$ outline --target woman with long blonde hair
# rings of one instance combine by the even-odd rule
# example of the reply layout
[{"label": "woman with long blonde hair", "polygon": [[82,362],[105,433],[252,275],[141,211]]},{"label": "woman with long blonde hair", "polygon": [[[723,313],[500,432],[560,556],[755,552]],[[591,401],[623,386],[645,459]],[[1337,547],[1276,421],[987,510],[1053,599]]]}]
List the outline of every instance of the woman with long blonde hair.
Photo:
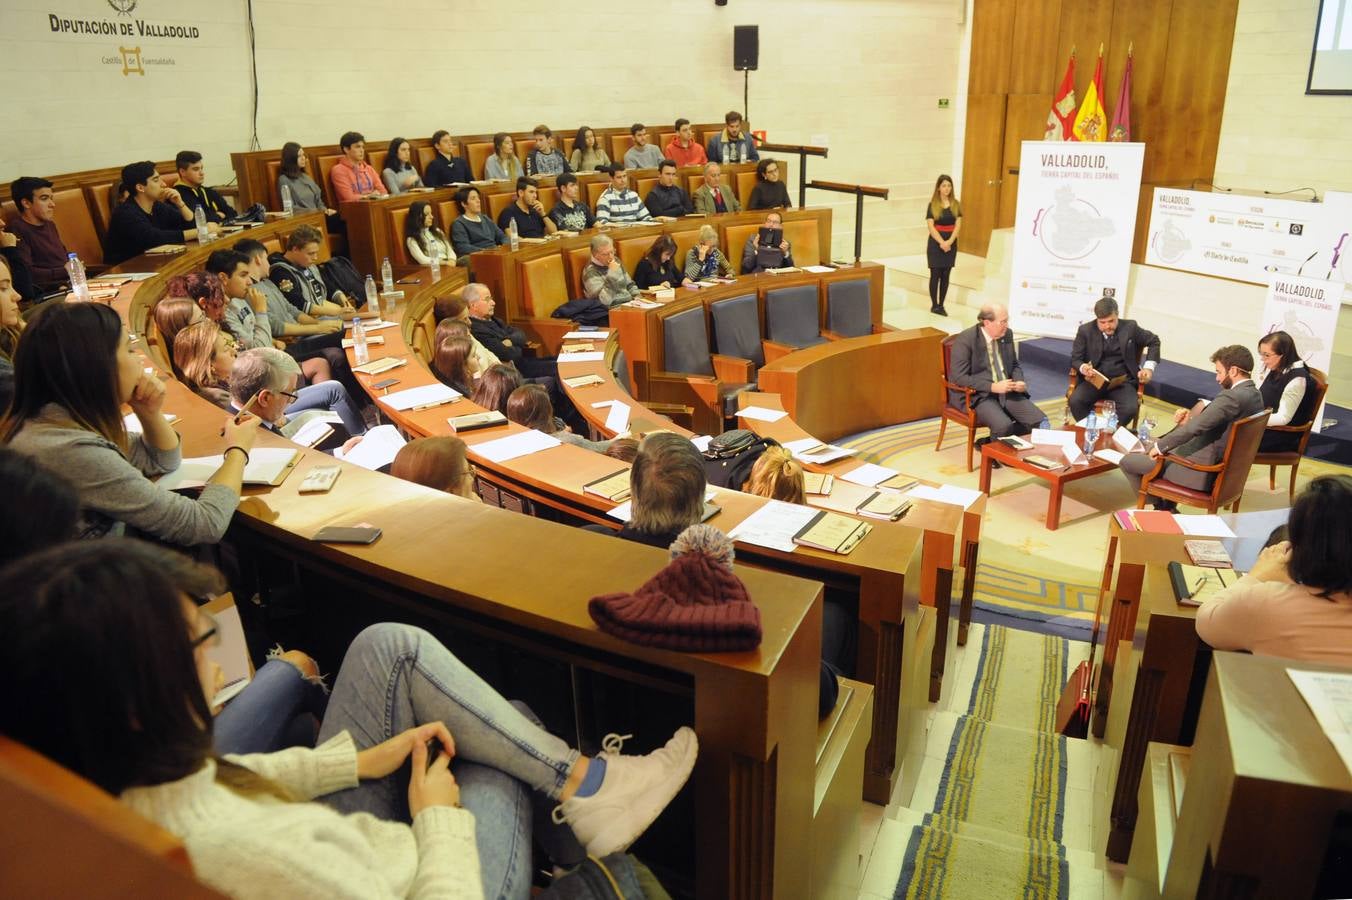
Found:
[{"label": "woman with long blonde hair", "polygon": [[754,465],[750,475],[742,490],[747,493],[781,501],[801,504],[805,502],[805,490],[803,468],[783,446],[770,446],[761,455]]},{"label": "woman with long blonde hair", "polygon": [[181,381],[185,382],[194,392],[227,411],[233,411],[228,386],[231,372],[236,356],[235,346],[226,333],[214,322],[202,320],[180,330],[174,338],[173,349],[173,361]]},{"label": "woman with long blonde hair", "polygon": [[926,224],[928,233],[927,250],[927,261],[930,272],[929,288],[931,300],[931,313],[947,316],[944,306],[951,272],[956,260],[957,238],[961,225],[962,210],[950,176],[942,173],[936,181],[934,192],[926,209]]}]

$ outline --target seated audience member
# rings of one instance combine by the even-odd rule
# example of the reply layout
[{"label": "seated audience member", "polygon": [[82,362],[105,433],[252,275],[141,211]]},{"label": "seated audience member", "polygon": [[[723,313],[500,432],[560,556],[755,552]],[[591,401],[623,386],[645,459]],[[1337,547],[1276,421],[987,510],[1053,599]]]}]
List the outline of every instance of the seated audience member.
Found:
[{"label": "seated audience member", "polygon": [[335,198],[339,203],[373,199],[387,196],[387,192],[374,169],[367,161],[363,134],[351,130],[341,136],[339,143],[343,156],[334,167],[330,176]]},{"label": "seated audience member", "polygon": [[435,255],[440,264],[455,265],[456,255],[449,239],[436,221],[431,204],[425,201],[419,200],[411,204],[405,222],[405,245],[410,257],[420,264],[429,265]]},{"label": "seated audience member", "polygon": [[576,175],[567,171],[556,179],[558,199],[548,216],[554,223],[558,230],[580,232],[593,226],[595,219],[587,204],[580,199],[580,185]]},{"label": "seated audience member", "polygon": [[748,210],[779,208],[792,208],[792,203],[786,187],[780,177],[780,169],[778,161],[771,159],[763,159],[758,162],[756,170],[756,182],[746,206]]},{"label": "seated audience member", "polygon": [[434,303],[434,317],[437,323],[433,347],[438,346],[443,339],[449,335],[443,326],[448,329],[453,325],[457,326],[455,333],[462,332],[472,340],[475,358],[479,360],[480,372],[499,363],[500,359],[474,336],[471,329],[472,320],[469,314],[467,304],[461,295],[449,294],[437,298]]},{"label": "seated audience member", "polygon": [[741,113],[736,111],[729,111],[725,116],[725,129],[710,139],[707,149],[707,157],[710,162],[735,163],[760,160],[754,138],[742,132],[743,120]]},{"label": "seated audience member", "polygon": [[69,481],[28,455],[0,445],[0,495],[6,499],[0,506],[0,568],[18,559],[73,539],[76,535],[80,504],[77,493]]},{"label": "seated audience member", "polygon": [[[741,261],[741,274],[754,274],[769,268],[791,267],[795,265],[792,258],[791,243],[784,236],[776,247],[761,248],[759,228],[744,244]],[[764,228],[783,232],[782,215],[775,210],[766,215]]]},{"label": "seated audience member", "polygon": [[473,391],[471,398],[474,403],[488,410],[495,410],[506,415],[508,400],[513,392],[524,384],[524,379],[518,370],[507,364],[499,364],[484,371]]},{"label": "seated audience member", "polygon": [[[1319,411],[1314,407],[1315,394],[1314,383],[1304,362],[1300,359],[1291,336],[1286,331],[1274,331],[1265,336],[1259,343],[1260,368],[1257,383],[1264,406],[1272,411],[1267,426],[1302,426],[1310,422]],[[1300,434],[1270,431],[1265,432],[1259,448],[1259,453],[1293,452],[1299,447]]]},{"label": "seated audience member", "polygon": [[647,252],[637,265],[634,275],[634,283],[640,290],[656,288],[671,288],[688,286],[691,282],[677,267],[674,258],[678,249],[674,239],[669,234],[662,234],[656,238]]},{"label": "seated audience member", "polygon": [[204,317],[220,325],[224,326],[226,299],[218,278],[212,274],[204,271],[192,271],[182,275],[171,277],[166,284],[166,297],[183,297],[192,301],[201,311]]},{"label": "seated audience member", "polygon": [[293,436],[309,419],[324,412],[332,412],[338,415],[348,435],[355,437],[365,433],[364,421],[346,388],[337,380],[303,387],[299,386],[301,374],[297,363],[284,352],[271,348],[260,348],[239,353],[232,367],[229,384],[231,402],[234,409],[241,410],[253,400],[249,410],[263,421],[263,427],[287,437]]},{"label": "seated audience member", "polygon": [[284,252],[271,257],[270,279],[297,310],[313,317],[339,317],[350,319],[355,313],[354,302],[339,290],[331,295],[317,264],[324,235],[313,226],[301,225],[292,231],[286,242]]},{"label": "seated audience member", "polygon": [[6,266],[9,281],[19,300],[29,303],[37,302],[41,296],[33,281],[32,275],[19,250],[19,246],[22,242],[15,234],[5,229],[5,220],[0,217],[0,259]]},{"label": "seated audience member", "polygon": [[432,372],[442,383],[452,388],[467,398],[475,393],[476,379],[481,373],[479,362],[474,353],[473,344],[467,336],[450,335],[442,338],[437,343],[431,363]]},{"label": "seated audience member", "polygon": [[628,172],[618,165],[612,165],[606,170],[611,178],[610,183],[598,198],[595,222],[599,225],[635,222],[652,222],[652,217],[639,195],[628,188]]},{"label": "seated audience member", "polygon": [[[1163,461],[1166,455],[1173,454],[1204,465],[1215,465],[1222,460],[1231,425],[1241,419],[1263,411],[1263,401],[1251,378],[1253,363],[1252,353],[1241,345],[1230,345],[1219,349],[1211,355],[1216,381],[1221,387],[1220,393],[1198,413],[1181,408],[1175,415],[1176,427],[1164,435],[1147,452],[1133,452],[1125,455],[1119,465],[1134,491],[1139,492],[1143,476],[1164,464],[1163,478],[1182,486],[1204,491],[1210,489],[1215,473],[1200,472]],[[1156,509],[1174,509],[1176,503],[1152,498]]]},{"label": "seated audience member", "polygon": [[640,123],[634,123],[630,128],[633,144],[626,152],[624,158],[624,168],[630,169],[656,168],[663,158],[662,150],[650,142],[649,134],[647,128]]},{"label": "seated audience member", "polygon": [[203,209],[206,219],[210,223],[220,223],[237,215],[236,210],[215,189],[205,185],[205,174],[201,152],[185,150],[176,154],[176,164],[178,179],[174,187],[190,210]]},{"label": "seated audience member", "polygon": [[[6,260],[0,256],[0,360],[7,368],[11,365],[24,324],[19,307],[19,295],[14,289],[12,277]],[[4,406],[0,404],[0,413],[4,411]]]},{"label": "seated audience member", "polygon": [[323,211],[330,216],[336,215],[336,210],[327,207],[321,189],[308,172],[308,158],[302,146],[295,142],[288,142],[282,147],[280,172],[278,178],[279,197],[283,186],[291,192],[293,210],[314,210]]},{"label": "seated audience member", "polygon": [[678,118],[675,123],[676,136],[667,145],[664,150],[665,156],[675,161],[678,166],[685,166],[704,165],[708,160],[704,147],[694,138],[693,129],[689,120],[684,118]]},{"label": "seated audience member", "polygon": [[203,320],[179,330],[172,343],[172,358],[178,379],[189,386],[194,392],[226,411],[233,412],[229,390],[229,381],[237,353],[226,332],[210,320]]},{"label": "seated audience member", "polygon": [[632,437],[618,437],[610,440],[610,446],[604,451],[604,455],[613,458],[626,462],[632,463],[636,457],[639,445],[639,439]]},{"label": "seated audience member", "polygon": [[398,137],[391,141],[386,155],[382,178],[389,195],[394,196],[404,193],[413,188],[419,188],[423,186],[422,180],[412,162],[411,144],[405,139]]},{"label": "seated audience member", "polygon": [[1347,552],[1352,543],[1352,479],[1345,475],[1328,475],[1313,479],[1297,498],[1289,514],[1287,539],[1264,549],[1249,573],[1201,604],[1196,617],[1197,635],[1217,650],[1245,651],[1267,656],[1343,666],[1352,665],[1352,565]]},{"label": "seated audience member", "polygon": [[600,144],[592,128],[583,125],[576,132],[573,149],[570,155],[570,167],[573,172],[583,173],[607,169],[611,164],[609,157]]},{"label": "seated audience member", "polygon": [[[1080,378],[1068,401],[1071,413],[1076,421],[1082,420],[1101,399],[1114,402],[1119,422],[1125,423],[1134,420],[1139,407],[1137,384],[1148,384],[1160,359],[1160,340],[1156,335],[1141,327],[1133,320],[1119,318],[1117,302],[1111,297],[1103,297],[1094,304],[1095,320],[1080,324],[1072,345],[1071,368],[1078,371]],[[1109,380],[1101,389],[1097,387],[1088,379],[1100,375]],[[1140,370],[1135,369],[1140,349],[1145,349],[1145,358]],[[1112,386],[1113,379],[1125,379]]]},{"label": "seated audience member", "polygon": [[475,491],[475,468],[468,462],[466,445],[460,438],[452,436],[414,438],[399,449],[389,472],[395,477],[477,502],[482,501]]},{"label": "seated audience member", "polygon": [[575,445],[599,453],[605,453],[612,441],[593,441],[575,433],[555,417],[548,391],[538,384],[524,384],[511,392],[506,403],[505,415],[512,422],[551,435],[562,442]]},{"label": "seated audience member", "polygon": [[19,213],[18,217],[9,220],[6,225],[7,230],[19,239],[15,247],[39,294],[50,292],[69,282],[65,267],[69,252],[60,235],[54,216],[56,206],[52,183],[46,179],[24,176],[11,183],[11,197]]},{"label": "seated audience member", "polygon": [[495,300],[487,287],[480,283],[469,283],[461,293],[470,316],[471,333],[486,348],[502,361],[514,364],[527,377],[555,377],[557,373],[557,361],[528,356],[524,353],[529,340],[523,331],[494,316],[496,305]]},{"label": "seated audience member", "polygon": [[253,285],[248,257],[233,248],[213,251],[206,260],[205,270],[216,277],[226,298],[225,314],[222,324],[241,349],[272,346],[272,332],[265,295]]},{"label": "seated audience member", "polygon": [[525,174],[516,155],[514,139],[508,133],[500,132],[493,136],[494,153],[486,159],[484,179],[514,182]]},{"label": "seated audience member", "polygon": [[704,166],[703,184],[693,194],[692,201],[696,212],[707,215],[730,212],[740,212],[742,208],[740,203],[729,187],[720,183],[721,167],[717,161],[711,161]]},{"label": "seated audience member", "polygon": [[[31,318],[15,357],[16,394],[0,427],[0,441],[60,472],[79,493],[81,506],[80,538],[119,535],[127,525],[170,543],[189,546],[220,541],[239,502],[242,475],[260,423],[255,416],[225,417],[224,462],[195,499],[165,490],[147,478],[174,470],[182,460],[179,436],[163,417],[164,384],[143,371],[140,358],[129,350],[129,339],[116,311],[100,304],[45,304]],[[140,434],[127,434],[120,407],[129,404],[141,427]]]},{"label": "seated audience member", "polygon": [[659,179],[657,184],[652,187],[645,200],[646,207],[654,217],[666,216],[675,218],[693,213],[694,209],[693,204],[688,194],[677,182],[677,165],[672,159],[662,159],[659,163]]},{"label": "seated audience member", "polygon": [[269,323],[273,339],[287,341],[284,350],[299,362],[307,380],[311,383],[330,381],[335,364],[340,370],[347,367],[346,358],[341,348],[343,326],[340,319],[321,320],[295,308],[269,276],[270,264],[266,247],[260,241],[245,239],[234,244],[234,249],[244,254],[249,262],[249,270],[254,286],[265,297]]},{"label": "seated audience member", "polygon": [[506,207],[499,216],[497,224],[505,233],[510,233],[510,224],[516,222],[518,236],[524,238],[541,238],[556,231],[557,227],[553,220],[546,217],[544,208],[538,196],[538,183],[535,179],[522,176],[516,180],[516,200]]},{"label": "seated audience member", "polygon": [[456,155],[456,142],[447,130],[438,130],[431,136],[431,142],[436,152],[436,156],[427,166],[424,175],[425,186],[436,188],[469,183],[472,179],[472,175],[465,160]]},{"label": "seated audience member", "polygon": [[1004,305],[988,304],[980,308],[977,324],[956,336],[952,348],[950,376],[953,383],[976,390],[971,401],[979,425],[990,429],[991,438],[1017,434],[1027,434],[1046,417],[1029,398],[1012,333],[1008,327],[1008,313]]},{"label": "seated audience member", "polygon": [[533,132],[535,146],[527,157],[526,168],[526,175],[531,177],[559,175],[569,171],[569,165],[562,152],[554,146],[554,133],[546,126],[542,124],[536,126]]},{"label": "seated audience member", "polygon": [[0,660],[0,677],[25,696],[59,696],[70,701],[0,706],[0,733],[75,772],[185,842],[196,878],[232,897],[274,893],[331,897],[456,896],[527,896],[531,882],[532,790],[555,803],[554,822],[567,823],[587,854],[598,858],[625,849],[651,824],[686,782],[698,753],[695,732],[682,726],[663,748],[640,758],[619,754],[620,736],[607,737],[605,755],[585,757],[509,703],[425,630],[391,622],[365,628],[347,648],[323,717],[318,747],[226,758],[214,756],[209,699],[216,676],[205,650],[216,625],[187,598],[222,591],[224,583],[218,572],[142,542],[123,540],[110,543],[61,545],[7,566],[0,624],[12,644]]},{"label": "seated audience member", "polygon": [[491,249],[506,244],[508,240],[504,231],[489,218],[483,215],[483,199],[478,188],[471,186],[461,189],[457,194],[456,199],[460,214],[451,225],[451,240],[459,265],[468,265],[470,255],[475,251]]},{"label": "seated audience member", "polygon": [[727,277],[733,274],[732,266],[718,247],[718,232],[712,225],[705,225],[700,227],[698,243],[687,253],[684,270],[685,276],[693,281],[698,281],[716,277]]},{"label": "seated audience member", "polygon": [[151,314],[166,356],[172,356],[172,349],[178,332],[190,325],[208,319],[196,301],[185,295],[166,294],[152,308]]},{"label": "seated audience member", "polygon": [[[121,170],[121,182],[128,190],[128,198],[112,211],[105,239],[105,262],[111,264],[121,263],[150,249],[165,244],[180,244],[197,239],[193,213],[178,192],[166,187],[151,161],[130,163]],[[217,234],[220,226],[209,222],[207,228],[210,234]]]},{"label": "seated audience member", "polygon": [[583,270],[581,279],[584,297],[598,301],[607,307],[612,307],[631,301],[639,295],[639,288],[624,269],[619,259],[612,239],[606,234],[595,234],[590,241],[591,258]]},{"label": "seated audience member", "polygon": [[794,459],[790,451],[781,446],[769,446],[758,458],[747,481],[741,488],[742,492],[790,503],[805,504],[805,486],[802,466]]}]

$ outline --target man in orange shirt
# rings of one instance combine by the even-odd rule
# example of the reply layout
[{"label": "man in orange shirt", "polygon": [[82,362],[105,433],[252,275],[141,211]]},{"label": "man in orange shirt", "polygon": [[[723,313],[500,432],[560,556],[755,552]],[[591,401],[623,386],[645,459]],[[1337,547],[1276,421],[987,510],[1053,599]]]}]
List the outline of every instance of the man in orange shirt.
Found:
[{"label": "man in orange shirt", "polygon": [[704,165],[708,161],[705,149],[699,142],[694,140],[692,127],[688,119],[678,118],[675,123],[677,134],[665,149],[666,157],[676,162],[678,166]]},{"label": "man in orange shirt", "polygon": [[365,160],[366,154],[363,134],[350,130],[340,138],[340,147],[345,156],[332,171],[332,184],[339,203],[389,196],[375,170]]}]

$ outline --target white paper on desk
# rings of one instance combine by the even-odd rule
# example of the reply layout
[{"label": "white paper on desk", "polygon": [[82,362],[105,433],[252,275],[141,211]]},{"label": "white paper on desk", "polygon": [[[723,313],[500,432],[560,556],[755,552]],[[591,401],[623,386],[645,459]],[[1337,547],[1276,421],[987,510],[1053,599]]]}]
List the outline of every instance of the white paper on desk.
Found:
[{"label": "white paper on desk", "polygon": [[1111,463],[1115,465],[1120,465],[1121,461],[1125,454],[1113,449],[1104,448],[1094,452],[1093,456],[1098,459]]},{"label": "white paper on desk", "polygon": [[[611,517],[623,522],[627,523],[631,517],[632,513],[632,500],[626,500],[609,510],[606,514]],[[711,501],[717,496],[716,491],[712,488],[706,488],[705,497],[706,503]]]},{"label": "white paper on desk", "polygon": [[1082,449],[1073,441],[1060,446],[1061,453],[1068,465],[1075,465],[1087,463],[1087,459]]},{"label": "white paper on desk", "polygon": [[740,417],[770,423],[778,421],[787,416],[787,412],[782,410],[775,410],[754,406],[749,406],[739,410],[736,414]]},{"label": "white paper on desk", "polygon": [[825,464],[837,460],[852,456],[857,452],[853,450],[833,445],[826,445],[816,452],[804,452],[791,451],[796,459],[814,464]]},{"label": "white paper on desk", "polygon": [[550,435],[531,429],[517,434],[473,445],[473,453],[491,462],[503,462],[554,447],[559,446],[561,442]]},{"label": "white paper on desk", "polygon": [[155,276],[158,273],[136,272],[121,272],[107,277],[112,278],[127,279],[133,282],[139,282],[147,280]]},{"label": "white paper on desk", "polygon": [[1233,530],[1236,536],[1223,542],[1232,560],[1236,572],[1246,573],[1252,569],[1261,550],[1275,528],[1288,523],[1290,508],[1223,514],[1220,519]]},{"label": "white paper on desk", "polygon": [[802,271],[810,273],[819,274],[828,273],[834,271],[833,267],[817,265],[802,266]]},{"label": "white paper on desk", "polygon": [[598,351],[585,351],[583,352],[560,353],[557,358],[558,363],[575,362],[591,362],[604,360],[604,352]]},{"label": "white paper on desk", "polygon": [[1075,432],[1066,430],[1034,428],[1027,438],[1029,442],[1035,445],[1052,446],[1074,446],[1077,442]]},{"label": "white paper on desk", "polygon": [[966,509],[983,496],[980,490],[966,489],[950,485],[941,485],[937,487],[918,485],[904,495],[913,499],[923,499],[960,506]]},{"label": "white paper on desk", "polygon": [[691,437],[691,441],[698,450],[702,453],[707,451],[713,436],[705,435]]},{"label": "white paper on desk", "polygon": [[1346,767],[1352,773],[1352,674],[1333,672],[1322,672],[1287,669],[1287,673]]},{"label": "white paper on desk", "polygon": [[395,426],[387,424],[375,427],[367,431],[362,440],[345,455],[338,457],[345,461],[373,471],[391,463],[401,448],[407,443]]},{"label": "white paper on desk", "polygon": [[[139,419],[135,413],[131,413],[124,416],[124,427],[128,434],[138,434],[143,432]],[[176,422],[179,418],[176,414],[170,413],[162,413],[167,423],[172,424]]]},{"label": "white paper on desk", "polygon": [[818,510],[805,506],[771,500],[731,530],[728,536],[736,540],[790,553],[795,551],[796,546],[791,539],[818,514]]},{"label": "white paper on desk", "polygon": [[231,699],[246,687],[251,679],[247,645],[238,608],[232,605],[213,614],[216,625],[219,642],[205,650],[208,659],[220,666],[224,677],[224,686],[211,701],[212,706],[220,705]]},{"label": "white paper on desk", "polygon": [[1116,448],[1124,454],[1129,452],[1145,450],[1138,436],[1124,426],[1119,426],[1112,436],[1112,442]]},{"label": "white paper on desk", "polygon": [[[386,340],[383,335],[370,336],[367,340],[368,346],[382,346]],[[343,349],[349,349],[355,346],[355,341],[351,338],[342,338],[341,343]]]},{"label": "white paper on desk", "polygon": [[613,433],[618,434],[625,432],[628,427],[631,410],[630,406],[620,401],[613,401],[605,423],[605,428]]},{"label": "white paper on desk", "polygon": [[[244,470],[243,481],[246,485],[270,485],[295,458],[299,451],[292,447],[256,447],[249,454],[250,458]],[[183,459],[179,468],[162,476],[157,483],[166,490],[174,490],[203,487],[224,462],[223,454],[214,456]]]},{"label": "white paper on desk", "polygon": [[[382,330],[387,328],[396,327],[398,323],[385,321],[378,319],[362,319],[364,330],[368,334],[373,331]],[[344,323],[344,327],[350,329],[352,326],[352,319]]]},{"label": "white paper on desk", "polygon": [[1220,538],[1233,538],[1237,536],[1219,515],[1175,515],[1175,520],[1184,534]]},{"label": "white paper on desk", "polygon": [[900,474],[895,470],[871,463],[866,463],[839,476],[839,477],[847,481],[871,487],[876,486],[881,482]]},{"label": "white paper on desk", "polygon": [[591,339],[603,339],[607,338],[609,334],[609,330],[597,330],[595,331],[570,331],[563,336],[563,340],[576,339],[588,340]]},{"label": "white paper on desk", "polygon": [[459,400],[463,396],[457,391],[441,383],[433,383],[377,397],[377,401],[384,404],[397,411],[411,410],[420,407],[438,405]]}]

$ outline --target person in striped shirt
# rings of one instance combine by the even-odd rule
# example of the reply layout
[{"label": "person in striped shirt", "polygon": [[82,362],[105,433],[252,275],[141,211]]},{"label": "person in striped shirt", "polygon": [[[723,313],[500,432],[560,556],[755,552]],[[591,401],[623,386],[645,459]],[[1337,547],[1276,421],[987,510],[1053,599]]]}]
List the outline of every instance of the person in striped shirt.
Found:
[{"label": "person in striped shirt", "polygon": [[611,184],[598,198],[596,214],[597,225],[616,224],[653,221],[651,214],[638,194],[628,188],[628,174],[622,165],[613,164],[605,169],[611,177]]}]

